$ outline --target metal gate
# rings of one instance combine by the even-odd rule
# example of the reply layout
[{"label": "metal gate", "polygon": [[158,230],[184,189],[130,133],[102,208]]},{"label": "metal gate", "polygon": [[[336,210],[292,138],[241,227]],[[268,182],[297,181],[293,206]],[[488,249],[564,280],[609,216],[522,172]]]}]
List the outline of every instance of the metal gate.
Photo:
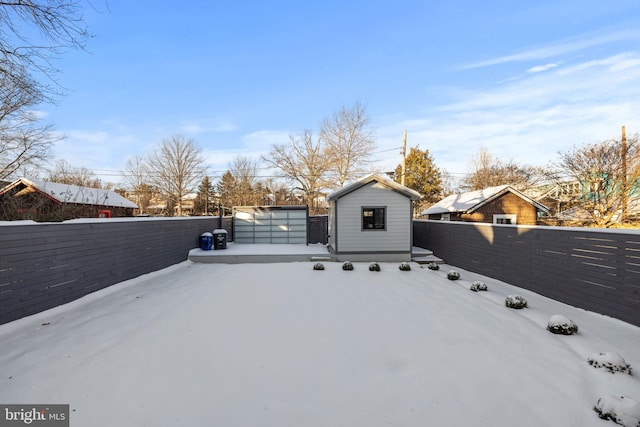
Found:
[{"label": "metal gate", "polygon": [[313,244],[319,243],[327,245],[328,241],[328,215],[320,215],[316,216],[308,216],[308,243]]},{"label": "metal gate", "polygon": [[242,243],[307,244],[307,223],[308,211],[306,206],[246,206],[233,208],[234,234],[234,242]]}]

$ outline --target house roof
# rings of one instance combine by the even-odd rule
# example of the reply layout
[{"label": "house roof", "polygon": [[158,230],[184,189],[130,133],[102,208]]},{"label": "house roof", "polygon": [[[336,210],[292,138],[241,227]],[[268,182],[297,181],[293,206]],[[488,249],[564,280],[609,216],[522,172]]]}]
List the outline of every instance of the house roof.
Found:
[{"label": "house roof", "polygon": [[488,203],[507,193],[512,193],[533,205],[538,209],[548,213],[550,209],[527,196],[509,185],[503,185],[501,186],[491,187],[480,190],[457,194],[449,196],[432,206],[422,211],[421,215],[426,215],[442,213],[451,213],[455,212],[466,213],[471,213]]},{"label": "house roof", "polygon": [[327,201],[336,200],[356,190],[373,182],[376,182],[413,200],[419,200],[423,197],[416,191],[400,184],[382,175],[372,174],[350,184],[344,186],[340,189],[335,191],[327,196]]},{"label": "house roof", "polygon": [[59,202],[68,203],[84,204],[101,206],[130,208],[137,209],[137,205],[114,191],[50,182],[24,178],[20,178],[0,191],[1,194],[18,185],[22,184]]}]

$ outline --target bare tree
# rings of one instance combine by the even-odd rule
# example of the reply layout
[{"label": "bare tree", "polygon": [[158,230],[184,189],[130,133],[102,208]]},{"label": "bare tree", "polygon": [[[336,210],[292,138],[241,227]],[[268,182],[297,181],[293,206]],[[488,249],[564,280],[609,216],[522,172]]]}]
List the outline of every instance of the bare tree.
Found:
[{"label": "bare tree", "polygon": [[320,134],[320,139],[324,144],[324,148],[331,162],[331,168],[336,174],[336,180],[329,185],[334,188],[342,187],[346,181],[354,178],[363,171],[364,167],[368,164],[375,146],[375,130],[370,127],[370,121],[367,115],[366,106],[357,101],[351,108],[342,107],[339,111],[333,113],[331,117],[323,119]]},{"label": "bare tree", "polygon": [[101,180],[97,178],[93,172],[83,167],[74,167],[64,160],[58,160],[53,169],[48,170],[48,176],[47,180],[58,183],[73,185],[92,188],[104,188]]},{"label": "bare tree", "polygon": [[229,171],[234,179],[235,187],[233,204],[238,206],[260,204],[258,200],[261,195],[256,193],[258,183],[257,178],[259,170],[259,165],[257,161],[245,156],[237,156],[230,166]]},{"label": "bare tree", "polygon": [[37,82],[28,77],[28,89],[36,93],[38,98],[52,100],[51,95],[59,94],[59,87],[55,82],[55,75],[58,71],[52,63],[67,49],[84,49],[86,40],[91,37],[85,26],[81,10],[82,0],[15,0],[13,1],[0,1],[0,72],[16,82],[24,82],[26,78],[35,73],[45,76],[47,82]]},{"label": "bare tree", "polygon": [[150,186],[149,173],[148,168],[144,158],[136,155],[128,160],[123,171],[123,181],[129,193],[135,197],[139,210],[139,214],[144,214],[151,201],[157,192],[151,184]]},{"label": "bare tree", "polygon": [[295,188],[303,192],[308,206],[312,211],[317,210],[313,203],[319,193],[326,185],[325,176],[330,167],[330,159],[322,148],[320,140],[314,138],[311,131],[305,130],[303,134],[296,136],[290,136],[289,144],[281,144],[273,145],[269,154],[263,157],[264,161],[279,171],[281,177],[285,178],[294,184]]},{"label": "bare tree", "polygon": [[504,163],[499,159],[494,156],[483,146],[473,158],[470,165],[471,172],[463,179],[462,187],[468,191],[479,190],[484,188],[502,185],[510,185],[519,190],[525,190],[539,182],[547,174],[540,168],[529,166],[521,166],[511,161]]},{"label": "bare tree", "polygon": [[584,208],[589,214],[597,227],[609,227],[622,220],[629,201],[637,203],[640,190],[640,148],[639,137],[637,134],[623,143],[622,140],[614,139],[578,147],[574,147],[571,151],[560,153],[560,160],[557,166],[559,175],[568,175],[582,184],[583,191],[581,203]]},{"label": "bare tree", "polygon": [[175,135],[169,139],[165,139],[158,148],[148,156],[147,163],[151,182],[163,193],[168,195],[176,203],[178,216],[182,216],[182,200],[184,196],[195,191],[200,182],[206,174],[206,169],[200,147],[192,140],[179,135]]},{"label": "bare tree", "polygon": [[[0,179],[16,174],[20,170],[43,162],[48,157],[51,145],[61,138],[53,134],[50,125],[36,125],[39,116],[32,110],[41,102],[52,102],[61,92],[55,81],[56,69],[52,62],[67,48],[84,48],[85,41],[90,35],[85,29],[80,11],[81,0],[21,0],[19,1],[0,1]],[[34,73],[44,76],[44,81],[36,81],[33,77]]]},{"label": "bare tree", "polygon": [[269,202],[265,204],[282,205],[289,205],[293,203],[296,204],[297,200],[296,199],[294,203],[294,198],[291,193],[291,189],[287,186],[285,182],[279,179],[271,178],[265,179],[264,185],[266,194],[267,202]]},{"label": "bare tree", "polygon": [[35,83],[30,80],[26,74],[16,72],[12,75],[4,70],[9,70],[10,64],[4,64],[0,58],[0,180],[9,177],[30,166],[41,165],[48,158],[51,145],[61,138],[52,133],[51,125],[37,125],[38,116],[32,109],[43,100],[40,92],[33,87]]}]

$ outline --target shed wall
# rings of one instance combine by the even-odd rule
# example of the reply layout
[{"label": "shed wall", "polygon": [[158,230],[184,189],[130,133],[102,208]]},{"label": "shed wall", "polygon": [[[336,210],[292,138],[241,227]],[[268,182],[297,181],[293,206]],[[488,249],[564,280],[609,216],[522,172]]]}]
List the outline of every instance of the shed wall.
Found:
[{"label": "shed wall", "polygon": [[329,201],[328,218],[328,245],[335,250],[336,246],[336,205],[335,201]]},{"label": "shed wall", "polygon": [[[334,225],[337,233],[330,232],[333,248],[338,252],[378,252],[411,251],[411,200],[405,196],[377,183],[371,183],[340,198],[336,203],[337,220]],[[386,230],[362,230],[362,207],[386,207]]]}]

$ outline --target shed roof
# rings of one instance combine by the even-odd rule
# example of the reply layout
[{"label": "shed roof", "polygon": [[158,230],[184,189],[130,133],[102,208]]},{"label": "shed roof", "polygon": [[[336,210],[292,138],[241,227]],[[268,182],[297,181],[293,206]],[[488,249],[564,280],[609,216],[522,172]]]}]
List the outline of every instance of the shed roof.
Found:
[{"label": "shed roof", "polygon": [[376,182],[386,187],[390,190],[397,192],[413,200],[420,200],[422,196],[416,191],[400,184],[382,175],[372,174],[358,180],[350,184],[344,186],[340,189],[335,191],[327,196],[327,201],[336,200],[360,188],[373,182]]},{"label": "shed roof", "polygon": [[456,212],[467,213],[471,213],[488,203],[507,193],[512,193],[533,205],[538,209],[548,213],[549,209],[544,205],[532,199],[509,185],[502,185],[464,193],[451,195],[421,212],[421,215],[426,215],[442,213],[451,213]]},{"label": "shed roof", "polygon": [[37,180],[21,178],[3,189],[0,193],[4,192],[22,183],[22,184],[55,200],[64,203],[71,203],[113,207],[131,208],[135,209],[139,206],[114,191],[109,190],[92,188]]}]

